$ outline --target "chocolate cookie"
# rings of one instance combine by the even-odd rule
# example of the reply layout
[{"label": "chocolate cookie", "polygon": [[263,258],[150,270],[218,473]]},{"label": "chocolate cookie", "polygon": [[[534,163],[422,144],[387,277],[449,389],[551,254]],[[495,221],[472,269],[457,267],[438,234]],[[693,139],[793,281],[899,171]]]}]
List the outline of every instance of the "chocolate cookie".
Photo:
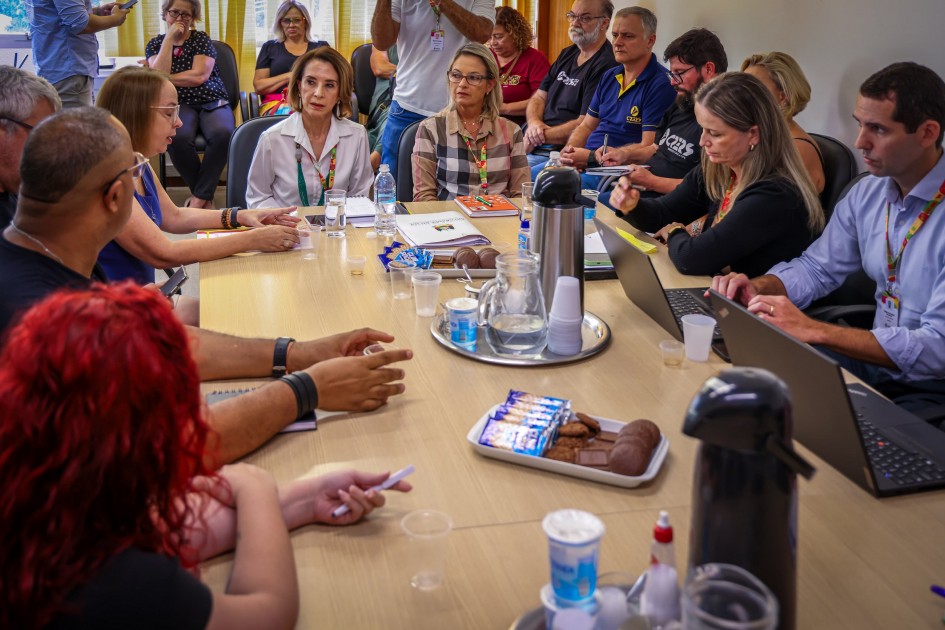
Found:
[{"label": "chocolate cookie", "polygon": [[579,412],[575,412],[575,415],[579,421],[583,424],[588,427],[593,435],[597,435],[601,431],[601,427],[599,422],[593,418],[586,414]]},{"label": "chocolate cookie", "polygon": [[496,267],[495,260],[499,253],[496,249],[487,247],[480,250],[478,256],[480,264],[480,268],[485,269],[495,269]]},{"label": "chocolate cookie", "polygon": [[617,443],[621,442],[624,437],[641,437],[644,441],[648,448],[653,449],[659,444],[660,438],[660,430],[656,424],[646,419],[638,419],[622,427],[618,435]]},{"label": "chocolate cookie", "polygon": [[634,476],[642,475],[646,471],[653,449],[647,449],[644,443],[638,438],[629,438],[624,441],[620,441],[610,453],[609,467],[612,472],[623,475]]},{"label": "chocolate cookie", "polygon": [[558,433],[560,436],[569,437],[585,438],[591,436],[591,430],[588,426],[581,422],[570,422],[560,426]]},{"label": "chocolate cookie", "polygon": [[565,446],[571,448],[581,448],[587,445],[587,440],[582,438],[574,437],[559,437],[555,442],[555,446]]},{"label": "chocolate cookie", "polygon": [[575,459],[575,449],[571,447],[559,445],[556,445],[547,450],[544,456],[549,459],[571,463],[574,463]]},{"label": "chocolate cookie", "polygon": [[480,259],[478,254],[470,247],[462,247],[455,251],[454,257],[457,268],[462,268],[464,264],[470,269],[476,269],[480,268]]}]

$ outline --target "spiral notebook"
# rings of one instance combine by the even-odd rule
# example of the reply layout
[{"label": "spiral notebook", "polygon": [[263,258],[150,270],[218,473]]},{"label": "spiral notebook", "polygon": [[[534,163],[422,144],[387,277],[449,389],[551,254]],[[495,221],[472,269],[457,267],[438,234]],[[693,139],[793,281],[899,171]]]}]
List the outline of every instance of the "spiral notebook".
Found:
[{"label": "spiral notebook", "polygon": [[[308,413],[281,429],[279,433],[286,433],[302,431],[317,430],[317,421],[316,412],[314,411]],[[239,396],[254,390],[255,388],[219,391],[213,391],[205,396],[206,403],[209,405],[232,397]],[[334,415],[330,412],[323,412],[325,416]]]}]

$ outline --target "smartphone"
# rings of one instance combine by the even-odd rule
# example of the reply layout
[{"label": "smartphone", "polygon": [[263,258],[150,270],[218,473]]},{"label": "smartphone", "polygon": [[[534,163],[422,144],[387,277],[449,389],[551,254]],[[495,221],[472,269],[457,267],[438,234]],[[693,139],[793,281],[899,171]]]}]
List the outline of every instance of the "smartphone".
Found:
[{"label": "smartphone", "polygon": [[181,292],[181,287],[188,278],[185,266],[182,266],[173,273],[173,275],[161,286],[161,291],[164,296],[168,297]]},{"label": "smartphone", "polygon": [[127,10],[134,6],[140,0],[130,0],[127,2],[119,5],[119,8],[123,10]]}]

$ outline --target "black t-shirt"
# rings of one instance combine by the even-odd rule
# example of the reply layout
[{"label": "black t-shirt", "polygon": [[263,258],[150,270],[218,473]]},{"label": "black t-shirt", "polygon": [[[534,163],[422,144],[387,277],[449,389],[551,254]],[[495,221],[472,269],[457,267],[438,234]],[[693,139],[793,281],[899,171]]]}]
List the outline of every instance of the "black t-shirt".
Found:
[{"label": "black t-shirt", "polygon": [[[270,69],[270,77],[274,77],[289,72],[298,57],[287,51],[284,43],[277,40],[269,40],[263,44],[258,55],[256,65],[256,69]],[[313,42],[309,40],[307,50],[312,50],[320,47],[330,45],[326,42],[320,40]]]},{"label": "black t-shirt", "polygon": [[122,552],[107,562],[98,575],[72,593],[67,599],[64,610],[46,629],[53,630],[64,630],[76,628],[115,628],[197,630],[206,628],[212,608],[212,594],[208,587],[180,566],[178,560],[132,548]]},{"label": "black t-shirt", "polygon": [[577,66],[577,60],[581,50],[575,44],[563,50],[538,88],[548,93],[544,113],[544,123],[550,126],[554,126],[575,120],[586,112],[602,75],[605,71],[617,65],[610,42],[606,41],[592,58]]},{"label": "black t-shirt", "polygon": [[681,179],[695,167],[700,165],[701,151],[699,143],[702,129],[696,120],[693,108],[674,104],[666,111],[656,133],[658,150],[647,162],[653,175],[664,178]]},{"label": "black t-shirt", "polygon": [[10,223],[14,217],[17,203],[17,195],[7,192],[0,192],[0,231],[6,228]]},{"label": "black t-shirt", "polygon": [[34,304],[56,290],[64,287],[77,288],[86,288],[94,281],[106,281],[105,276],[97,266],[93,272],[92,280],[66,267],[46,255],[12,244],[0,234],[0,306],[0,334],[1,336],[20,314]]}]

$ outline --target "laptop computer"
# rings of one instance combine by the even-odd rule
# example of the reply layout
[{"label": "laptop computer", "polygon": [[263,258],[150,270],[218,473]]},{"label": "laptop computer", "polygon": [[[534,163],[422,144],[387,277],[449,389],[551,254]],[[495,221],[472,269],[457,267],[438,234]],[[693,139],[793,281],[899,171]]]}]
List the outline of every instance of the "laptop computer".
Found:
[{"label": "laptop computer", "polygon": [[[630,301],[643,311],[679,341],[683,341],[682,316],[689,314],[702,314],[715,317],[711,304],[704,296],[706,288],[671,289],[665,290],[649,257],[621,236],[616,230],[595,218],[596,225],[623,289]],[[727,361],[728,355],[720,329],[716,325],[712,346],[716,354]]]},{"label": "laptop computer", "polygon": [[790,388],[793,407],[793,437],[858,485],[879,497],[922,491],[945,487],[945,433],[904,410],[891,401],[860,384],[845,384],[840,364],[714,291],[710,295],[734,365],[763,368],[777,375]]}]

